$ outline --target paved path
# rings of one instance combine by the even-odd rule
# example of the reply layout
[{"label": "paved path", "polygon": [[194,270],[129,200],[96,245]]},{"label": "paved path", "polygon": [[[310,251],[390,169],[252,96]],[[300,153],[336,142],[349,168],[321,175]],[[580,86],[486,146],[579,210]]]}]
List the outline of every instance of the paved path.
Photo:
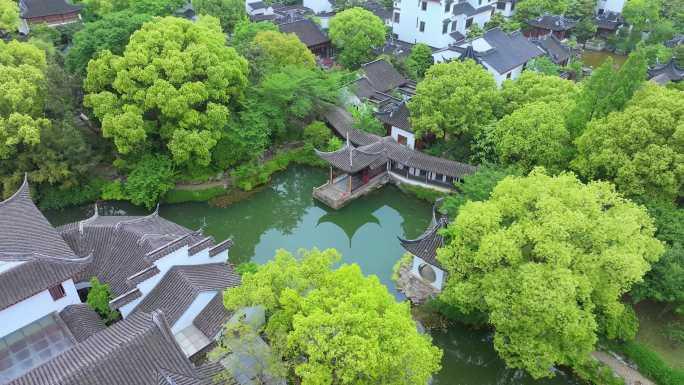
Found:
[{"label": "paved path", "polygon": [[593,357],[610,367],[616,374],[625,380],[626,385],[656,385],[654,382],[646,378],[637,371],[626,364],[609,353],[599,351],[591,353]]}]

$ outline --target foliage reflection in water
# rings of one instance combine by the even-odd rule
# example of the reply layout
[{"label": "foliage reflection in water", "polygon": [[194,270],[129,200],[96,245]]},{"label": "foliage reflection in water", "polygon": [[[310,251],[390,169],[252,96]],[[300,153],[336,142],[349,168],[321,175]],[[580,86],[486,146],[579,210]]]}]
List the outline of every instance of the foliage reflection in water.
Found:
[{"label": "foliage reflection in water", "polygon": [[[404,252],[396,237],[415,238],[421,234],[430,222],[431,206],[390,186],[356,201],[342,210],[334,211],[313,201],[311,194],[313,187],[323,184],[328,174],[323,170],[300,167],[293,167],[274,177],[273,183],[245,200],[224,208],[214,208],[205,203],[191,203],[161,206],[160,215],[191,229],[203,228],[206,234],[214,236],[218,240],[231,238],[236,242],[230,253],[231,262],[239,263],[251,260],[258,263],[264,263],[273,257],[275,249],[280,248],[295,251],[299,248],[336,248],[343,254],[343,263],[358,263],[365,274],[375,274],[398,298],[402,299],[390,279],[392,267]],[[580,384],[576,380],[561,374],[554,379],[534,381],[522,372],[507,369],[493,350],[490,333],[482,331],[475,331],[461,325],[455,325],[446,332],[433,331],[434,342],[444,350],[443,370],[435,377],[434,385],[557,385]],[[92,206],[45,213],[54,225],[58,225],[92,216]],[[147,213],[142,209],[122,202],[100,205],[102,215],[142,215]]]}]

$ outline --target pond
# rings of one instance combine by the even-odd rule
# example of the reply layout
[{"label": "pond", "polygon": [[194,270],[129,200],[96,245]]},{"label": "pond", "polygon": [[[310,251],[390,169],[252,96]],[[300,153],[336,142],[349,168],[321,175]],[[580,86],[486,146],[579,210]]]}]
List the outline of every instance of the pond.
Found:
[{"label": "pond", "polygon": [[584,65],[594,69],[598,67],[605,62],[608,58],[612,58],[613,61],[616,68],[621,67],[626,60],[627,56],[613,53],[605,51],[597,51],[585,50],[582,54],[581,59]]},{"label": "pond", "polygon": [[[334,211],[312,200],[312,188],[325,182],[327,176],[324,170],[301,167],[293,167],[275,176],[272,183],[247,199],[225,208],[214,208],[205,203],[190,203],[161,206],[159,215],[192,229],[203,228],[205,233],[214,236],[216,240],[232,238],[236,244],[230,249],[230,258],[235,264],[250,260],[261,264],[271,259],[276,249],[283,248],[294,252],[300,248],[335,248],[343,254],[343,263],[358,263],[365,274],[375,274],[399,300],[403,299],[391,280],[391,269],[404,252],[397,239],[398,236],[414,238],[420,235],[429,223],[432,207],[425,202],[403,193],[394,186],[388,186],[356,201],[339,211]],[[434,343],[444,350],[443,370],[435,376],[434,385],[576,385],[582,382],[561,373],[552,379],[535,381],[521,371],[507,369],[493,348],[491,333],[472,330],[463,325],[456,325],[445,331],[433,331]],[[81,207],[61,211],[45,212],[48,218],[55,226],[92,216],[92,207]],[[123,203],[112,203],[100,208],[102,214],[112,215],[121,214],[140,215],[146,213],[143,209]]]}]

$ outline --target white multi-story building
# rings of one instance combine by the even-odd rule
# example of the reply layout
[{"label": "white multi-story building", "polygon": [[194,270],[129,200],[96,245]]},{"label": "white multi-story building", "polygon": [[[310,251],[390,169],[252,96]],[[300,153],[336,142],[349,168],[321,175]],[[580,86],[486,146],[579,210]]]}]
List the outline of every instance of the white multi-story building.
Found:
[{"label": "white multi-story building", "polygon": [[483,27],[486,22],[490,20],[492,15],[496,8],[496,1],[488,0],[463,0],[459,1],[443,0],[439,1],[431,0],[400,0],[394,2],[394,11],[392,21],[393,32],[399,40],[411,43],[423,43],[436,48],[442,48],[464,39],[473,24]]},{"label": "white multi-story building", "polygon": [[610,13],[622,13],[626,0],[598,0],[597,5],[597,14]]},{"label": "white multi-story building", "polygon": [[485,67],[493,76],[499,86],[507,79],[515,79],[521,74],[530,60],[545,54],[543,50],[523,36],[522,32],[507,33],[498,28],[494,28],[485,32],[482,37],[464,41],[434,52],[433,56],[435,63],[457,60],[471,59]]}]

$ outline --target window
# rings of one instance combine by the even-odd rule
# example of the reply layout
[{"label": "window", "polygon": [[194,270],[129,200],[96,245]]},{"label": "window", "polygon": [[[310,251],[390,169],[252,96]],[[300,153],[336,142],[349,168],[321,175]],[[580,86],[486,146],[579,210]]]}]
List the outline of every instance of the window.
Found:
[{"label": "window", "polygon": [[504,1],[500,1],[498,2],[497,3],[497,9],[501,10],[505,10],[506,4]]},{"label": "window", "polygon": [[482,0],[479,0],[478,3],[479,6],[483,5],[482,4]]},{"label": "window", "polygon": [[512,73],[513,72],[508,72],[510,73],[507,73],[506,77],[507,79],[511,79]]},{"label": "window", "polygon": [[395,23],[399,23],[400,21],[400,14],[399,12],[395,12],[394,15],[394,21]]},{"label": "window", "polygon": [[466,20],[466,29],[470,28],[473,22],[473,18],[470,18]]},{"label": "window", "polygon": [[427,7],[427,3],[428,2],[424,1],[422,2],[421,3],[421,10],[426,11]]},{"label": "window", "polygon": [[436,273],[434,269],[428,264],[427,263],[423,263],[419,266],[418,270],[420,277],[427,281],[433,284],[436,280]]},{"label": "window", "polygon": [[66,296],[65,290],[61,284],[59,284],[50,288],[49,287],[49,292],[53,300],[58,300]]},{"label": "window", "polygon": [[446,34],[448,30],[448,26],[449,24],[450,23],[447,22],[443,23],[442,34]]},{"label": "window", "polygon": [[515,7],[516,2],[515,4],[515,2],[511,2],[511,9],[509,10],[513,11]]},{"label": "window", "polygon": [[445,180],[443,178],[443,174],[437,173],[435,179],[441,181]]},{"label": "window", "polygon": [[425,23],[424,21],[420,21],[419,26],[419,30],[420,32],[424,32],[425,30]]},{"label": "window", "polygon": [[407,137],[404,136],[400,134],[398,134],[397,138],[397,142],[400,144],[405,146],[407,143]]},{"label": "window", "polygon": [[444,12],[447,13],[449,12],[451,5],[452,4],[451,1],[446,1],[445,3],[445,7]]},{"label": "window", "polygon": [[452,32],[456,31],[457,23],[457,22],[455,19],[453,22],[452,20],[451,28],[451,32]]}]

